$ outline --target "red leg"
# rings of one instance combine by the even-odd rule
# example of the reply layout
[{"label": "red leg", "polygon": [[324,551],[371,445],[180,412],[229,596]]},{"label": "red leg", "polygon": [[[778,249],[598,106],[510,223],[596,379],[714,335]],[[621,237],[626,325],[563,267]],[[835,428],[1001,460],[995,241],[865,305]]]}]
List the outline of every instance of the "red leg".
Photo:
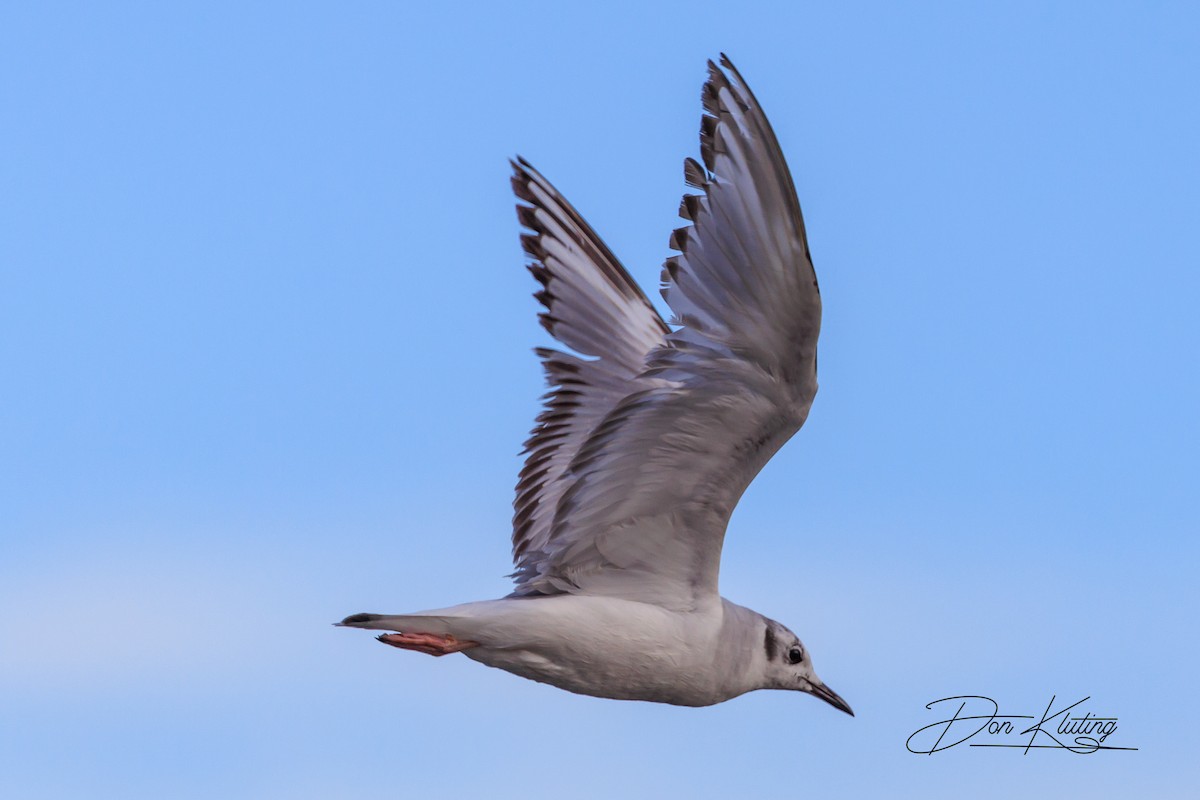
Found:
[{"label": "red leg", "polygon": [[442,635],[423,633],[390,633],[377,636],[379,641],[401,649],[413,650],[436,656],[441,656],[478,646],[478,642],[457,639],[450,635]]}]

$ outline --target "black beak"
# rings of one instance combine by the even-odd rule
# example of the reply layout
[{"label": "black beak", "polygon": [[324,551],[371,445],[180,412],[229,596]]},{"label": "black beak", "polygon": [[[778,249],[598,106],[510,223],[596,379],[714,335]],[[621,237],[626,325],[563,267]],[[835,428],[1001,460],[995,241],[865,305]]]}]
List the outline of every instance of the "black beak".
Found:
[{"label": "black beak", "polygon": [[814,681],[806,691],[853,717],[854,713],[846,701],[820,681]]}]

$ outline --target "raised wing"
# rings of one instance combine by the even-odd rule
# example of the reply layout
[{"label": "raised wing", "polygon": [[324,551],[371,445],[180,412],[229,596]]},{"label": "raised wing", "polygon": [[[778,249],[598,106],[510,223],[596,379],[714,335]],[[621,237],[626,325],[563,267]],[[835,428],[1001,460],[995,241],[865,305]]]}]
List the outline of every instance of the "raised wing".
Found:
[{"label": "raised wing", "polygon": [[540,315],[541,324],[560,342],[591,359],[542,348],[537,350],[552,390],[544,397],[545,405],[525,446],[526,462],[520,474],[514,506],[513,554],[519,582],[527,563],[547,548],[556,509],[571,480],[563,474],[593,428],[631,391],[631,385],[646,368],[646,355],[664,341],[669,329],[622,265],[572,206],[523,158],[513,163],[513,191],[523,203],[517,206],[518,219],[530,232],[521,236],[524,250],[531,260],[530,269],[543,288],[535,295],[546,309]]},{"label": "raised wing", "polygon": [[[609,405],[603,416],[572,417],[570,461],[555,475],[556,502],[548,529],[516,554],[518,594],[566,592],[613,595],[684,609],[716,599],[721,546],[730,514],[747,485],[775,452],[803,424],[816,391],[816,347],[820,322],[820,300],[795,189],[775,137],[753,94],[725,56],[719,66],[709,62],[709,77],[704,87],[701,144],[703,166],[688,158],[684,179],[703,193],[684,197],[679,214],[693,224],[673,232],[670,245],[681,253],[665,262],[663,294],[681,325],[644,358],[645,370],[632,374],[623,343],[612,343],[588,354],[622,366],[623,394],[616,377],[599,392],[604,401],[590,404],[590,412]],[[551,369],[558,386],[546,414],[552,414],[560,392],[570,387]],[[568,449],[565,441],[554,453],[560,464]],[[579,349],[552,326],[560,341]]]}]

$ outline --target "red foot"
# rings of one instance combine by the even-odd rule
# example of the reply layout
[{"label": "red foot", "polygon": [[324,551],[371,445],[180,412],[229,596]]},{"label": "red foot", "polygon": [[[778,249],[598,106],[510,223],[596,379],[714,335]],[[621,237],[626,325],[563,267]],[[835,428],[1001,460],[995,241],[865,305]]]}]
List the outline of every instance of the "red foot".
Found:
[{"label": "red foot", "polygon": [[441,656],[478,646],[479,642],[459,640],[450,635],[440,635],[424,633],[391,633],[378,636],[377,640],[398,648],[418,651],[434,656]]}]

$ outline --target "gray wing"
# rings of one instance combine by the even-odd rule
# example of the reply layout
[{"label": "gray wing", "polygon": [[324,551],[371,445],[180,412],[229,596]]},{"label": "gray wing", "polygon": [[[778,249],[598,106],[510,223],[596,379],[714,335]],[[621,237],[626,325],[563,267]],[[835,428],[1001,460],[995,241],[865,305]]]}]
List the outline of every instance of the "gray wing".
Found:
[{"label": "gray wing", "polygon": [[[581,593],[622,596],[683,610],[716,596],[721,548],[729,517],[741,494],[765,463],[803,424],[816,391],[816,347],[820,322],[820,298],[793,183],[773,132],[755,98],[728,59],[722,56],[721,67],[709,62],[709,77],[704,87],[701,144],[703,166],[688,158],[684,178],[703,193],[684,197],[679,214],[693,224],[673,232],[670,245],[681,253],[666,261],[663,294],[681,327],[650,349],[640,373],[621,372],[624,392],[615,380],[599,392],[605,400],[587,405],[590,413],[608,404],[608,410],[572,428],[570,459],[555,478],[555,507],[540,509],[550,525],[515,555],[517,594]],[[624,344],[608,341],[590,355],[631,367]],[[548,408],[568,385],[560,380]],[[565,439],[555,456],[566,457]],[[576,346],[552,327],[561,342]]]},{"label": "gray wing", "polygon": [[530,270],[543,288],[535,295],[546,309],[540,315],[541,324],[559,341],[590,359],[541,347],[537,351],[552,390],[544,397],[545,405],[525,446],[526,460],[518,481],[514,503],[513,556],[520,576],[527,562],[548,547],[555,511],[571,480],[565,470],[593,430],[631,390],[631,385],[646,368],[646,354],[663,343],[670,330],[622,265],[572,206],[524,158],[513,162],[512,187],[522,203],[517,206],[518,219],[531,232],[521,235],[524,250],[531,260]]}]

